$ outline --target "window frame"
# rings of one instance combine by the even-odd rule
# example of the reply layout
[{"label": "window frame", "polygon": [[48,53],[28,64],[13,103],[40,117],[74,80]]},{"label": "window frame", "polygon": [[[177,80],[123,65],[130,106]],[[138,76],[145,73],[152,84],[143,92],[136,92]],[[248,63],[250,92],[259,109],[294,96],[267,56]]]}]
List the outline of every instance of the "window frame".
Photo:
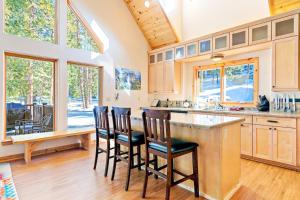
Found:
[{"label": "window frame", "polygon": [[4,108],[3,113],[4,111],[3,118],[3,128],[4,132],[2,137],[2,141],[6,141],[10,138],[7,137],[7,130],[6,132],[7,125],[6,106],[6,102],[7,98],[6,93],[6,87],[7,77],[6,79],[7,73],[7,57],[13,57],[18,58],[29,59],[33,60],[49,62],[53,63],[53,98],[53,131],[56,131],[57,126],[56,121],[56,93],[57,89],[56,80],[57,60],[55,59],[40,57],[28,55],[14,53],[8,52],[4,52],[4,87],[3,95],[4,101]]},{"label": "window frame", "polygon": [[[98,81],[98,106],[99,106],[103,105],[103,66],[93,64],[89,64],[80,62],[67,61],[67,70],[68,70],[69,65],[76,65],[88,68],[96,68],[98,71],[99,78]],[[66,125],[68,130],[68,109],[69,97],[69,93],[67,96],[67,106],[66,104],[67,110],[67,123]],[[72,130],[74,130],[79,129],[81,128],[77,128],[73,129],[69,129]],[[69,86],[67,82],[67,87],[69,90]],[[67,76],[69,75],[67,71],[67,75]],[[87,129],[89,129],[88,127]],[[91,129],[93,129],[92,127]]]},{"label": "window frame", "polygon": [[[220,91],[220,102],[222,105],[229,106],[253,107],[255,107],[258,101],[258,86],[259,66],[259,59],[257,58],[249,58],[247,59],[238,60],[232,61],[227,61],[219,63],[209,65],[201,66],[195,66],[193,72],[194,70],[193,93],[193,98],[195,102],[197,100],[196,99],[199,95],[199,82],[198,73],[201,71],[212,69],[220,69],[221,78]],[[224,86],[225,68],[228,67],[238,65],[242,65],[245,64],[253,64],[254,66],[254,73],[253,77],[254,81],[253,88],[253,102],[249,103],[249,102],[242,103],[240,102],[229,102],[224,100],[224,90],[225,90]]]}]

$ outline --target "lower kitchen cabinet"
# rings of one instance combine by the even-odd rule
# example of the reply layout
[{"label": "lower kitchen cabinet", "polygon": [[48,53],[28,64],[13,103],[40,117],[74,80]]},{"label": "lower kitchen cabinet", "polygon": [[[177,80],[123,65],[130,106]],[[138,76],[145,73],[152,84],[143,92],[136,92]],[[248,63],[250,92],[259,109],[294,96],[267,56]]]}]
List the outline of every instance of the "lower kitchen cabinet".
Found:
[{"label": "lower kitchen cabinet", "polygon": [[277,127],[273,129],[273,160],[279,162],[292,165],[296,165],[296,129]]},{"label": "lower kitchen cabinet", "polygon": [[272,150],[273,146],[272,141],[272,128],[267,126],[255,125],[253,127],[253,157],[270,160],[272,160]]},{"label": "lower kitchen cabinet", "polygon": [[296,129],[290,128],[277,127],[258,125],[253,125],[253,157],[269,160],[291,165],[296,165]]},{"label": "lower kitchen cabinet", "polygon": [[253,148],[252,131],[252,124],[247,124],[243,123],[242,125],[241,123],[241,154],[249,156],[252,156],[253,154]]}]

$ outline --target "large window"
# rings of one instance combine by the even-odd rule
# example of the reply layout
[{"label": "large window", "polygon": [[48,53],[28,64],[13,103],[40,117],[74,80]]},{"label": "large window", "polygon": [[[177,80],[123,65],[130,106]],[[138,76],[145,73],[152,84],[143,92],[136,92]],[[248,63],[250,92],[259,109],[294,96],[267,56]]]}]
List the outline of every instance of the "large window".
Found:
[{"label": "large window", "polygon": [[42,60],[17,57],[13,55],[6,55],[6,126],[7,136],[52,131],[54,128],[54,73],[54,62],[50,61],[44,61]]},{"label": "large window", "polygon": [[100,81],[100,68],[83,65],[73,64],[68,64],[68,91],[69,95],[68,106],[68,128],[70,129],[77,128],[81,128],[94,127],[94,121],[93,110],[94,106],[99,105],[100,101],[100,89],[99,85]]},{"label": "large window", "polygon": [[99,50],[96,43],[90,35],[82,21],[80,19],[74,11],[70,6],[68,6],[67,15],[67,45],[69,48],[73,48],[82,49],[88,51],[99,52]]},{"label": "large window", "polygon": [[56,16],[55,12],[56,6],[55,0],[5,0],[5,15],[5,31],[6,33],[37,40],[45,41],[55,43],[55,28]]},{"label": "large window", "polygon": [[221,63],[209,66],[196,67],[195,70],[196,77],[195,82],[195,97],[198,102],[218,102],[223,104],[234,105],[254,106],[256,102],[257,98],[258,86],[257,82],[258,76],[258,59],[252,58],[238,61]]}]

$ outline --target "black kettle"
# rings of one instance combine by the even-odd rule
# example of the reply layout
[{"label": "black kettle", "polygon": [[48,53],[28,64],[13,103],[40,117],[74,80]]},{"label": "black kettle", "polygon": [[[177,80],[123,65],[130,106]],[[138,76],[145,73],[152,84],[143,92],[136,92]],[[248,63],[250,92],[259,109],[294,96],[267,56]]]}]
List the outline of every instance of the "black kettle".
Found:
[{"label": "black kettle", "polygon": [[269,111],[270,107],[270,104],[268,100],[265,95],[261,96],[260,94],[259,96],[259,101],[256,107],[257,107],[258,111]]}]

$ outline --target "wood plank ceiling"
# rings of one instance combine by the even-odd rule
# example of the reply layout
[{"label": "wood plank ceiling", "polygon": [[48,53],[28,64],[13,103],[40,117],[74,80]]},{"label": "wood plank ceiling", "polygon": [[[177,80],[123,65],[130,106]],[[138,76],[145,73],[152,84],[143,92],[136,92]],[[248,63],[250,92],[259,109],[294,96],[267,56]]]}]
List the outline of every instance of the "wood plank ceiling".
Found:
[{"label": "wood plank ceiling", "polygon": [[149,0],[150,4],[149,8],[145,7],[144,0],[124,0],[127,6],[134,18],[143,33],[145,37],[152,49],[158,48],[164,46],[178,42],[178,38],[172,26],[161,5],[159,0]]},{"label": "wood plank ceiling", "polygon": [[271,15],[274,15],[282,13],[296,9],[300,8],[300,0],[269,0],[269,4]]}]

